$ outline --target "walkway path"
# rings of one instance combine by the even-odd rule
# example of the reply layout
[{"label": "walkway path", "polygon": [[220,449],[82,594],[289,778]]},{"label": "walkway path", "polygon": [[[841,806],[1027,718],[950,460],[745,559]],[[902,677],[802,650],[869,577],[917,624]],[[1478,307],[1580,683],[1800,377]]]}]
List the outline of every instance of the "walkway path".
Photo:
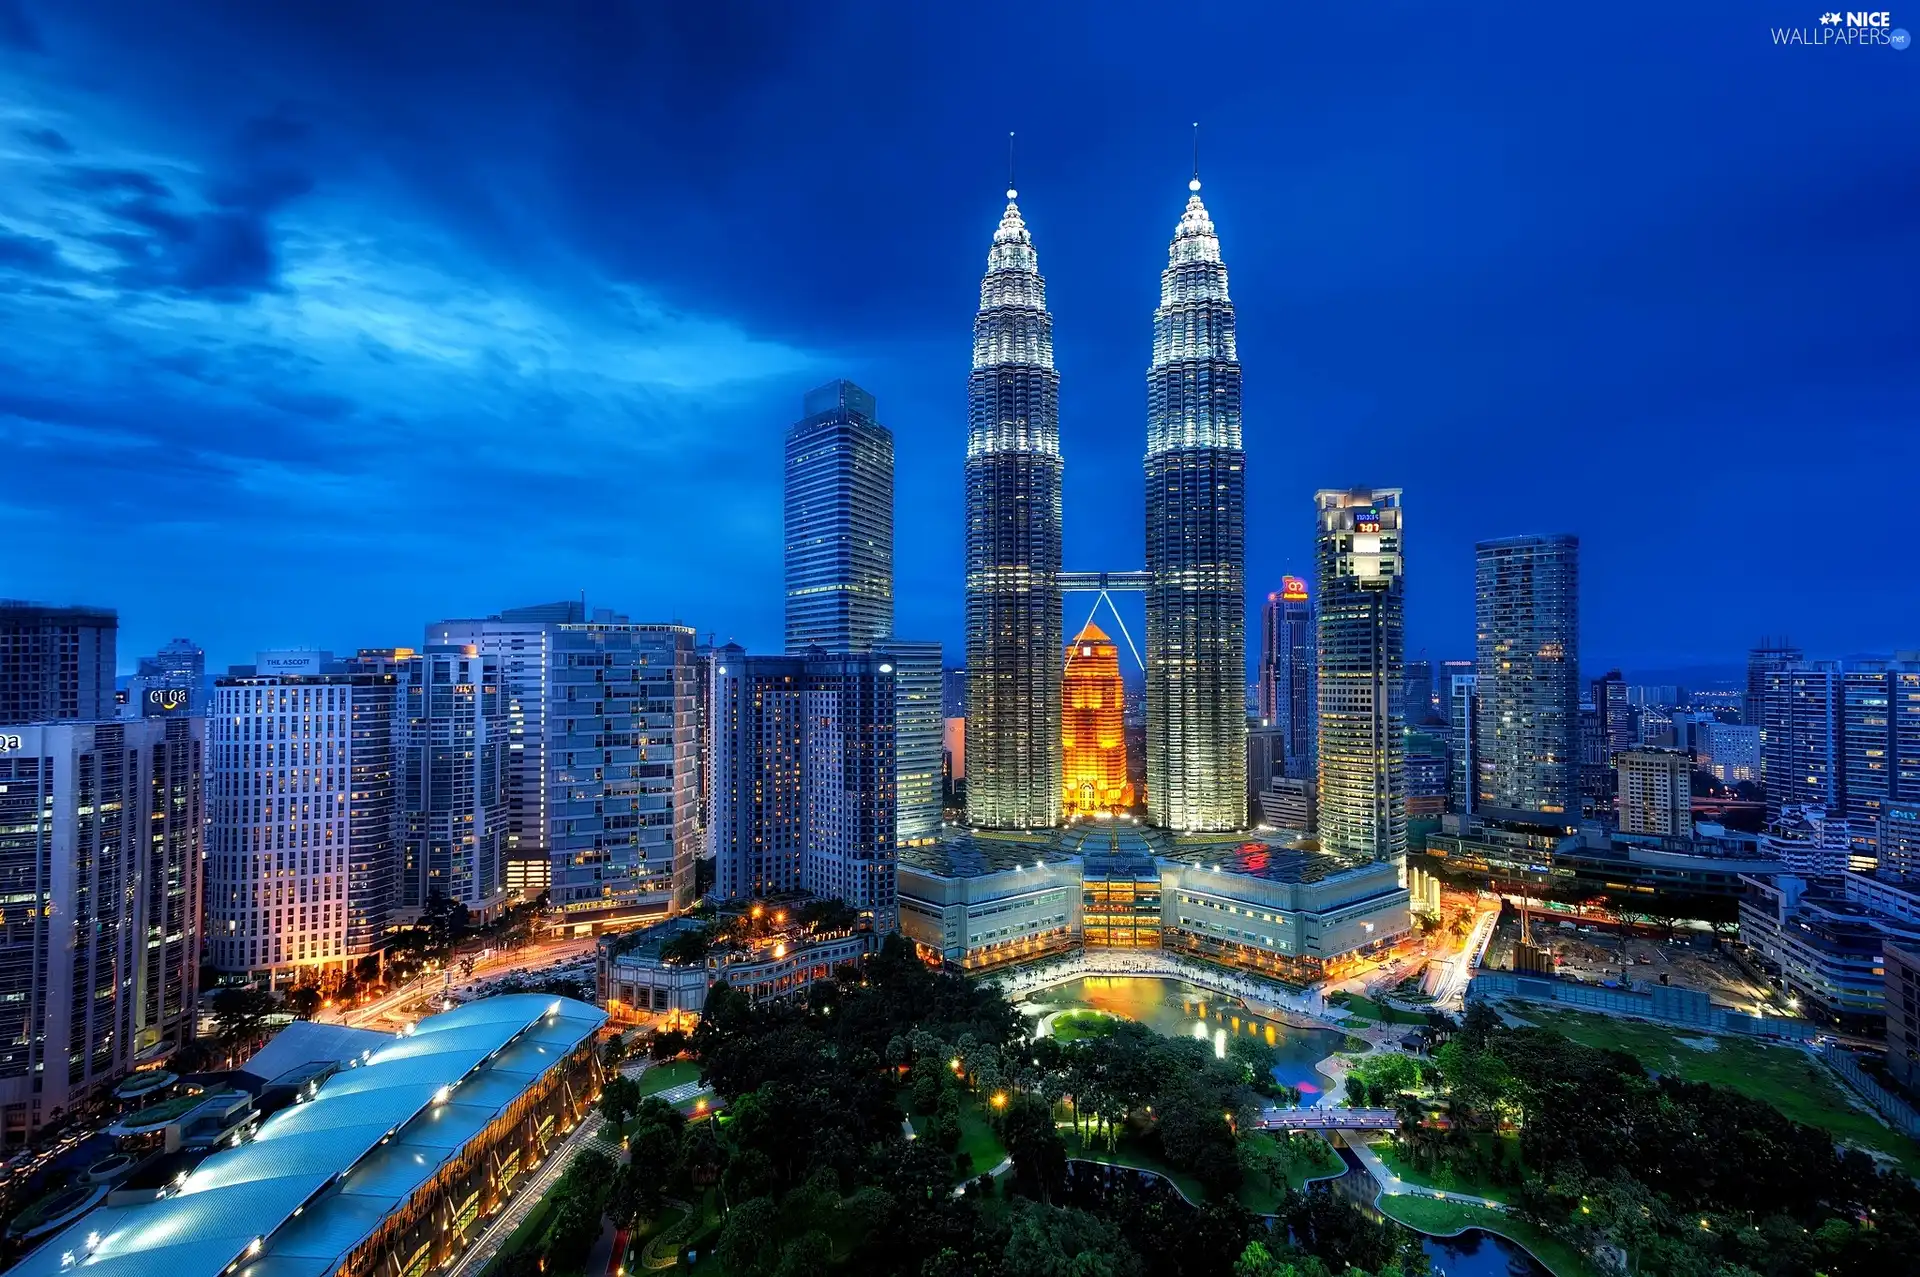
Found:
[{"label": "walkway path", "polygon": [[1270,1107],[1263,1109],[1256,1124],[1261,1130],[1358,1130],[1391,1131],[1398,1127],[1398,1115],[1391,1109],[1353,1109],[1324,1105],[1310,1108],[1290,1108]]},{"label": "walkway path", "polygon": [[464,1277],[468,1274],[478,1274],[490,1263],[514,1232],[543,1198],[581,1150],[598,1141],[605,1121],[596,1109],[589,1113],[573,1131],[551,1148],[545,1161],[524,1181],[518,1192],[479,1234],[461,1257],[445,1272],[445,1277]]},{"label": "walkway path", "polygon": [[1393,1173],[1368,1145],[1365,1139],[1347,1135],[1344,1139],[1347,1146],[1354,1151],[1384,1194],[1421,1196],[1479,1206],[1503,1212],[1508,1208],[1505,1204],[1484,1197],[1441,1190],[1408,1182]]}]

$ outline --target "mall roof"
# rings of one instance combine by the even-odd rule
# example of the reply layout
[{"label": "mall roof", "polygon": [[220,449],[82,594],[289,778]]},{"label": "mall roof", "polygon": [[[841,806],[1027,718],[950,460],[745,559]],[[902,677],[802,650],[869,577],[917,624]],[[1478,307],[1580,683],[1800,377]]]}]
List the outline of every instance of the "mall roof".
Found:
[{"label": "mall roof", "polygon": [[1071,858],[1057,850],[1052,833],[1034,835],[1010,832],[947,829],[935,844],[899,848],[898,858],[900,865],[939,877],[968,878],[1038,866],[1044,862],[1060,862]]},{"label": "mall roof", "polygon": [[205,1159],[168,1195],[154,1202],[105,1208],[84,1217],[25,1258],[14,1271],[22,1277],[54,1277],[65,1272],[93,1277],[218,1277],[245,1261],[238,1277],[324,1277],[511,1103],[607,1021],[604,1011],[579,1001],[542,994],[511,994],[482,999],[421,1021],[326,1080],[312,1099],[277,1112],[246,1142]]}]

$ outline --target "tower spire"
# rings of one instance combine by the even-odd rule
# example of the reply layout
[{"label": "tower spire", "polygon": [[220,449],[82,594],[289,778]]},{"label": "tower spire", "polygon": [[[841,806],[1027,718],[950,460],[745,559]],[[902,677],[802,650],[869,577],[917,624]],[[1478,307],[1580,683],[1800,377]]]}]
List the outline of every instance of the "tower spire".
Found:
[{"label": "tower spire", "polygon": [[1198,172],[1199,123],[1194,121],[1193,126],[1192,148],[1193,152],[1193,171],[1189,186],[1190,191],[1197,192],[1201,189],[1201,185]]},{"label": "tower spire", "polygon": [[1017,198],[1017,192],[1015,178],[1015,158],[1014,143],[1015,135],[1014,131],[1009,131],[1008,161],[1009,169],[1009,177],[1007,187],[1007,197],[1010,201]]}]

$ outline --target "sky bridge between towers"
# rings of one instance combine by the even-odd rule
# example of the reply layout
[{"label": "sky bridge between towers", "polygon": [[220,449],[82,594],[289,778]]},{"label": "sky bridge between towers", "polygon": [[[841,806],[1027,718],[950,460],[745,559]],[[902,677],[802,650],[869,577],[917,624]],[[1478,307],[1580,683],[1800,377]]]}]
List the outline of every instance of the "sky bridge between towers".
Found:
[{"label": "sky bridge between towers", "polygon": [[1092,621],[1102,601],[1107,603],[1111,616],[1118,627],[1139,669],[1145,668],[1138,648],[1110,596],[1111,592],[1145,592],[1151,584],[1151,574],[1145,570],[1123,571],[1060,571],[1056,578],[1062,593],[1094,593],[1098,595],[1087,617],[1088,622]]}]

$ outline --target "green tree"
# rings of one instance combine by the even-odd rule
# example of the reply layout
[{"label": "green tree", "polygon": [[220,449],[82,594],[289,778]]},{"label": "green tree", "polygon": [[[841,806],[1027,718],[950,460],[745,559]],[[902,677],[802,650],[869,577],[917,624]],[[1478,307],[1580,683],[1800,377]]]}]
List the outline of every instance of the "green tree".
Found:
[{"label": "green tree", "polygon": [[753,1197],[741,1202],[729,1211],[717,1244],[717,1255],[722,1269],[732,1277],[770,1277],[780,1260],[779,1238],[777,1233],[778,1211],[772,1198],[764,1195]]},{"label": "green tree", "polygon": [[1022,1096],[1015,1099],[999,1120],[1001,1135],[1013,1164],[1013,1173],[1023,1192],[1043,1202],[1051,1202],[1055,1188],[1064,1181],[1067,1163],[1065,1147],[1054,1121],[1051,1106],[1035,1097]]},{"label": "green tree", "polygon": [[285,1009],[297,1018],[305,1020],[312,1018],[319,1008],[322,1001],[322,996],[318,988],[310,985],[302,985],[288,991],[284,999]]}]

